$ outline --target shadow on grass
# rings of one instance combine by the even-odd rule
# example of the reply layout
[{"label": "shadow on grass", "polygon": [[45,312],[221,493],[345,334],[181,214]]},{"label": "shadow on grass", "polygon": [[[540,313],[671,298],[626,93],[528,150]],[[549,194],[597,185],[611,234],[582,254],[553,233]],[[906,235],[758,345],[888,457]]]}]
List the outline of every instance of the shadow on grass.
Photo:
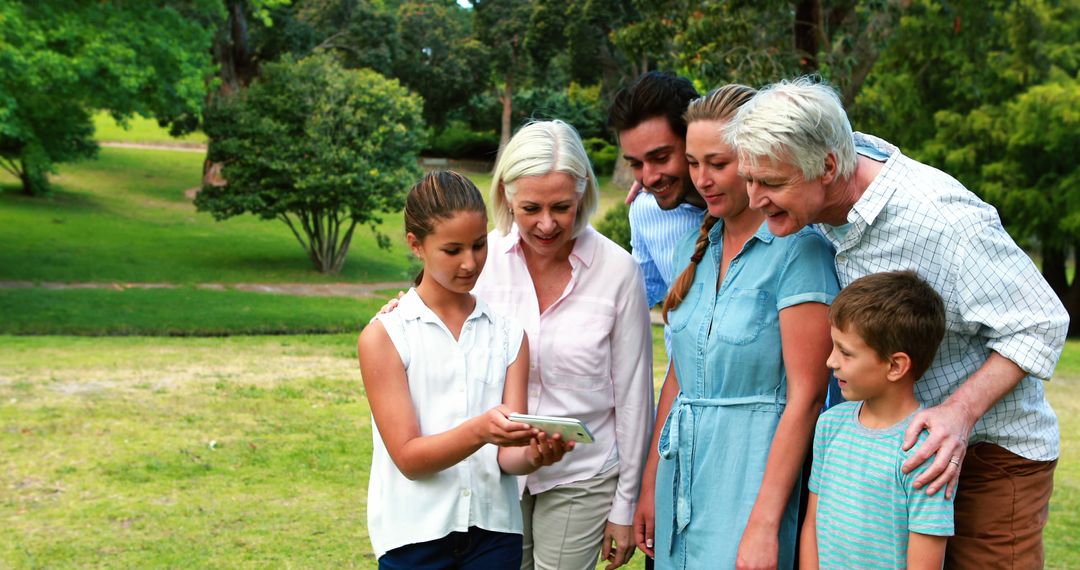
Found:
[{"label": "shadow on grass", "polygon": [[13,184],[0,184],[0,202],[4,207],[21,208],[31,210],[51,210],[59,214],[66,210],[81,212],[101,212],[109,209],[96,197],[84,192],[74,192],[64,189],[61,185],[53,184],[49,193],[41,196],[29,196],[24,194],[21,186]]}]

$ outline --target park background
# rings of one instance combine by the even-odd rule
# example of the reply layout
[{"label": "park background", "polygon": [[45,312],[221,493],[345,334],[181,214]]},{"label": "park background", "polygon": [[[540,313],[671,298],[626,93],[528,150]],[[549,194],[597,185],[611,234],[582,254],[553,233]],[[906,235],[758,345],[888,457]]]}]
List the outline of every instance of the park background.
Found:
[{"label": "park background", "polygon": [[[0,567],[373,567],[364,507],[371,442],[369,414],[356,362],[355,337],[374,311],[416,273],[402,237],[401,197],[425,167],[462,168],[486,193],[492,156],[511,131],[530,118],[564,118],[581,130],[602,183],[603,202],[595,225],[625,243],[625,171],[603,122],[612,92],[645,69],[669,69],[692,78],[701,91],[732,81],[754,85],[811,72],[836,85],[857,129],[885,137],[915,157],[944,168],[998,208],[1009,232],[1029,251],[1072,314],[1080,298],[1074,279],[1075,244],[1080,243],[1080,86],[1080,1],[815,0],[787,1],[486,0],[477,2],[368,0],[197,0],[159,1],[1,0],[0,5],[0,312],[0,561]],[[1062,423],[1062,452],[1046,535],[1049,568],[1080,568],[1080,345],[1070,339],[1047,393]],[[656,379],[664,361],[659,329],[653,329]]]}]

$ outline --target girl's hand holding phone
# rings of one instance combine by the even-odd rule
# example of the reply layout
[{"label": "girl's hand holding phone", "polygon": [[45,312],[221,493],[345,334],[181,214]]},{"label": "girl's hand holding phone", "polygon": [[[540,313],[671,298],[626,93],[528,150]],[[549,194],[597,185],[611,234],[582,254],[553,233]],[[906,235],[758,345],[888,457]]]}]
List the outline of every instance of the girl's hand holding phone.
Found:
[{"label": "girl's hand holding phone", "polygon": [[499,405],[474,418],[481,440],[502,447],[517,447],[529,445],[535,431],[526,424],[512,421],[507,416],[513,411],[504,405]]}]

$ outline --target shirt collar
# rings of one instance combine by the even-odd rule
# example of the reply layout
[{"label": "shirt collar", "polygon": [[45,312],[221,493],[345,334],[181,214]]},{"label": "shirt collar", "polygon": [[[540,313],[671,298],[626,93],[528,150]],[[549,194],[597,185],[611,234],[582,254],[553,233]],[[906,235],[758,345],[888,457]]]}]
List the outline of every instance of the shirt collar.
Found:
[{"label": "shirt collar", "polygon": [[883,164],[881,170],[853,206],[847,217],[847,222],[857,222],[861,221],[867,225],[873,224],[877,217],[885,207],[895,191],[896,186],[883,181],[892,178],[891,171],[899,168],[897,159],[902,155],[897,147],[877,137],[856,132],[853,137],[856,148],[861,146],[876,149],[889,157]]},{"label": "shirt collar", "polygon": [[[775,235],[770,232],[768,228],[767,222],[763,221],[759,227],[751,237],[750,240],[756,239],[764,243],[769,244],[775,239]],[[714,245],[720,243],[722,239],[722,231],[724,222],[721,218],[712,228],[709,235],[710,244]],[[747,247],[744,244],[744,249]],[[747,243],[749,244],[749,239]]]},{"label": "shirt collar", "polygon": [[[395,311],[399,313],[403,320],[412,320],[417,319],[429,323],[442,323],[441,319],[425,304],[413,287],[401,298]],[[490,307],[481,298],[474,296],[476,304],[466,321],[476,318],[485,317],[490,321],[494,321]]]}]

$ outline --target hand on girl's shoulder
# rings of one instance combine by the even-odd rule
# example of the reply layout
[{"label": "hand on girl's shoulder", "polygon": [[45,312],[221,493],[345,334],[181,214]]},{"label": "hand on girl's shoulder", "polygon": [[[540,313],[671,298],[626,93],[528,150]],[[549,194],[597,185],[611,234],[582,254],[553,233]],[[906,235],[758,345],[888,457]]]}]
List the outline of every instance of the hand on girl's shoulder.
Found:
[{"label": "hand on girl's shoulder", "polygon": [[403,291],[399,291],[396,297],[388,300],[369,321],[369,324],[375,322],[378,315],[386,314],[391,312],[396,309],[399,304],[400,299],[407,293]]}]

